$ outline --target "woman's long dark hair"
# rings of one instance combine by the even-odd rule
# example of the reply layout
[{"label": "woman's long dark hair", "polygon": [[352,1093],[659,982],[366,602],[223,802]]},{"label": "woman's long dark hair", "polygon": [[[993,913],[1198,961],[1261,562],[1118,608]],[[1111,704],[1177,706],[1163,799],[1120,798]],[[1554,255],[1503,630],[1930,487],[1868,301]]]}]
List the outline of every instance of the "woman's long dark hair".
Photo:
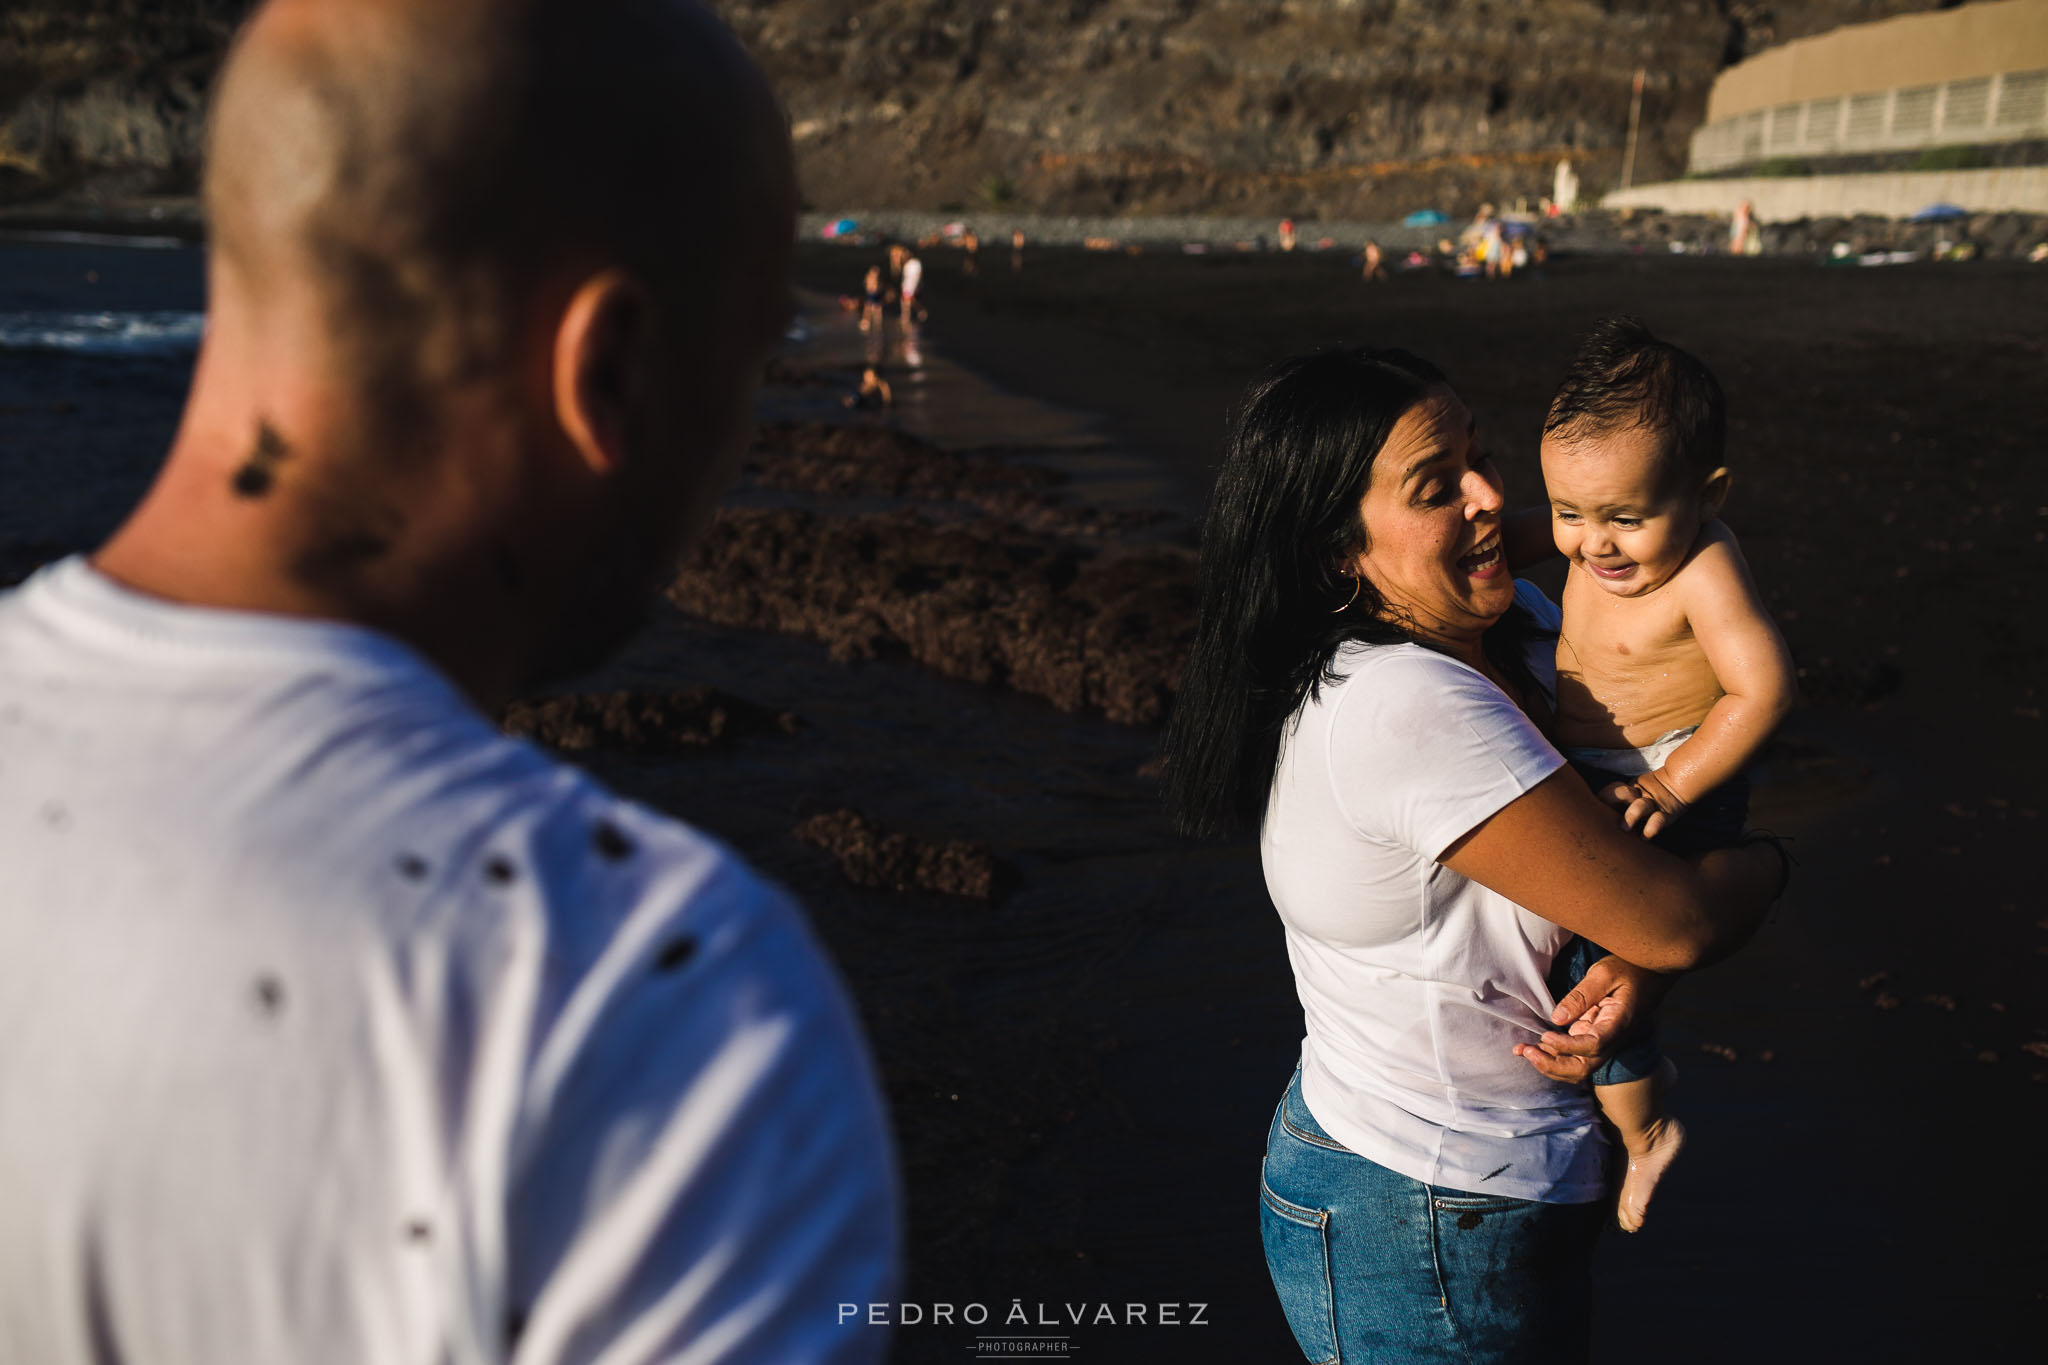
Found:
[{"label": "woman's long dark hair", "polygon": [[[1185,833],[1209,837],[1258,827],[1264,813],[1284,725],[1328,675],[1335,653],[1345,642],[1400,643],[1413,638],[1387,617],[1385,601],[1369,581],[1343,573],[1367,546],[1359,510],[1377,457],[1401,416],[1446,377],[1426,360],[1399,349],[1345,348],[1286,360],[1254,385],[1238,408],[1202,533],[1199,617],[1166,735],[1165,798],[1174,822]],[[1487,658],[1520,686],[1530,684],[1522,650],[1533,625],[1515,608],[1485,636]]]}]

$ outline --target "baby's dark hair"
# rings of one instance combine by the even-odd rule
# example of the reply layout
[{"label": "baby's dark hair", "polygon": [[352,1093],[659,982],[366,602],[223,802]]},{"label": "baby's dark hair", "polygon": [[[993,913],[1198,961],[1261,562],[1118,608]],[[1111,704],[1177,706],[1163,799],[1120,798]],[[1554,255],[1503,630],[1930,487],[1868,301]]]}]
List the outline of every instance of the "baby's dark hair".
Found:
[{"label": "baby's dark hair", "polygon": [[1549,408],[1543,432],[1575,438],[1600,436],[1640,426],[1666,434],[1676,468],[1703,477],[1724,464],[1725,404],[1722,389],[1712,372],[1696,356],[1655,336],[1638,318],[1620,314],[1600,320],[1585,336]]}]

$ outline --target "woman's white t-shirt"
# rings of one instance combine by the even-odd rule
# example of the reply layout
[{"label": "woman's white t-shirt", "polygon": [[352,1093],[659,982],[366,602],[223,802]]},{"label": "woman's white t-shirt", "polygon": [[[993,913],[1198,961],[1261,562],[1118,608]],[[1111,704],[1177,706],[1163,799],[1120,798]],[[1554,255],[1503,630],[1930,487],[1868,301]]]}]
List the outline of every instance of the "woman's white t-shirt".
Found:
[{"label": "woman's white t-shirt", "polygon": [[[1305,1019],[1302,1089],[1308,1107],[1332,1138],[1380,1165],[1431,1185],[1557,1203],[1589,1202],[1601,1192],[1602,1141],[1588,1090],[1548,1080],[1511,1050],[1548,1028],[1547,970],[1570,933],[1436,861],[1451,845],[1565,763],[1513,701],[1476,669],[1421,646],[1351,644],[1339,649],[1329,682],[1298,712],[1284,736],[1261,837],[1267,888],[1282,918]],[[1554,631],[1558,609],[1530,584],[1518,584],[1517,600]],[[1543,640],[1529,659],[1546,690],[1555,674],[1551,647]]]}]

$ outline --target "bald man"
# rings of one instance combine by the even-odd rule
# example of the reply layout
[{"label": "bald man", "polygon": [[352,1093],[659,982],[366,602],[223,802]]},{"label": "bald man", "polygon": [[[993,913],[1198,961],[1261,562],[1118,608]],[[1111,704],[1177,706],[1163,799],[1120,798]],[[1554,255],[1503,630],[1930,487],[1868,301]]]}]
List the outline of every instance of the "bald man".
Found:
[{"label": "bald man", "polygon": [[174,447],[142,505],[97,554],[56,563],[0,603],[0,1361],[45,1364],[866,1361],[884,1351],[865,1305],[889,1298],[900,1237],[895,1176],[874,1074],[843,992],[790,902],[714,842],[497,733],[484,717],[511,694],[600,660],[633,630],[735,467],[763,359],[787,317],[793,198],[787,136],[763,81],[716,22],[678,0],[274,0],[233,46],[213,109],[204,189],[211,228],[208,329]]}]

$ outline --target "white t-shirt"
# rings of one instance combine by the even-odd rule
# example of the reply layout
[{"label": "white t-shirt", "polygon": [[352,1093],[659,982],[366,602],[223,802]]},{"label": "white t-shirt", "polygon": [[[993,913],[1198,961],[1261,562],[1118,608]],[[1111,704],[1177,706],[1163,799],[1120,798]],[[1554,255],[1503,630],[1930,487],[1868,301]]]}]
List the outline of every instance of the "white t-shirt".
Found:
[{"label": "white t-shirt", "polygon": [[888,1298],[899,1250],[898,1190],[876,1080],[843,991],[791,903],[721,847],[495,730],[420,658],[385,636],[340,624],[178,606],[133,594],[71,558],[0,598],[0,1352],[0,1360],[75,1365],[121,1358],[180,1364],[870,1361],[882,1356],[886,1332],[840,1322],[839,1304]]},{"label": "white t-shirt", "polygon": [[904,264],[901,276],[901,289],[904,297],[915,297],[920,285],[922,272],[921,260],[912,256]]},{"label": "white t-shirt", "polygon": [[[1562,766],[1564,761],[1516,705],[1476,669],[1421,646],[1351,644],[1339,650],[1333,670],[1339,677],[1300,709],[1285,735],[1261,834],[1267,888],[1282,918],[1305,1021],[1303,1100],[1328,1133],[1356,1153],[1410,1178],[1462,1190],[1558,1203],[1587,1202],[1600,1195],[1601,1140],[1588,1091],[1546,1079],[1511,1050],[1543,1032],[1554,1003],[1544,976],[1569,933],[1435,861],[1449,846]],[[1517,599],[1554,630],[1557,609],[1532,585],[1517,584]],[[1546,688],[1555,674],[1551,643],[1540,640],[1528,658]]]}]

